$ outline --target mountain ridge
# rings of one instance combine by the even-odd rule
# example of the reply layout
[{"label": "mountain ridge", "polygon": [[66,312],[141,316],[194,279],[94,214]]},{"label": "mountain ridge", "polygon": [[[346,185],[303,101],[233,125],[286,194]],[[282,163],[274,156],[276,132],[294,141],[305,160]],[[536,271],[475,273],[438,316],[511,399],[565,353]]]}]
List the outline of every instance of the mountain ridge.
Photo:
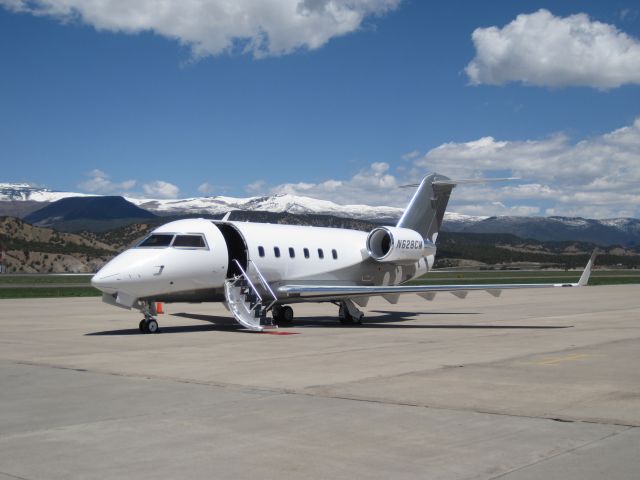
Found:
[{"label": "mountain ridge", "polygon": [[[147,199],[124,197],[128,201],[141,208],[161,216],[172,217],[202,215],[222,215],[230,211],[287,213],[302,215],[323,215],[390,224],[395,224],[403,212],[402,208],[381,206],[355,205],[341,205],[334,202],[286,194],[267,196],[241,197],[216,196],[179,199]],[[472,216],[446,212],[443,230],[453,232],[480,233],[511,233],[521,237],[544,241],[551,240],[583,240],[602,245],[631,245],[640,244],[640,219],[631,218],[587,219],[580,217],[522,217],[508,216],[496,217]],[[28,214],[52,202],[70,197],[99,198],[103,196],[55,191],[23,184],[0,183],[0,214],[16,216],[26,218]]]},{"label": "mountain ridge", "polygon": [[49,226],[64,222],[83,220],[118,220],[127,219],[136,220],[156,218],[156,215],[131,203],[119,196],[95,196],[91,197],[68,197],[49,203],[42,208],[28,215],[23,219],[28,223],[39,226]]}]

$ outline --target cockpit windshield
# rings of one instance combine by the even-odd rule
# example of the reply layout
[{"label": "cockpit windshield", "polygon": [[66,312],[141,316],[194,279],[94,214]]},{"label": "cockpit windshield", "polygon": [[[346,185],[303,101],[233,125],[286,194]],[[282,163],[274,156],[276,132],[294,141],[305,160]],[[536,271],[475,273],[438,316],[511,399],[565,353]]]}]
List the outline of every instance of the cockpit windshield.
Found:
[{"label": "cockpit windshield", "polygon": [[162,233],[153,233],[147,237],[137,245],[137,248],[169,248],[167,247],[194,249],[207,249],[207,245],[203,234],[184,234]]},{"label": "cockpit windshield", "polygon": [[206,248],[206,244],[203,235],[197,234],[187,234],[185,235],[177,235],[172,245],[173,247],[192,248]]},{"label": "cockpit windshield", "polygon": [[172,234],[156,234],[152,234],[142,241],[136,248],[157,247],[168,247],[171,243],[173,239],[174,235]]}]

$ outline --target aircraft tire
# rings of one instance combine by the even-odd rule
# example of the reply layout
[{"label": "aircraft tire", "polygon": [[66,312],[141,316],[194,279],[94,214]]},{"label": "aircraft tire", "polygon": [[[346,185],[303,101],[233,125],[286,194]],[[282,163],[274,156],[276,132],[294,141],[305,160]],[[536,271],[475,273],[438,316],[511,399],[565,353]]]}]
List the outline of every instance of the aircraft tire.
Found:
[{"label": "aircraft tire", "polygon": [[146,321],[145,319],[142,319],[139,324],[139,329],[141,333],[146,333],[145,325]]},{"label": "aircraft tire", "polygon": [[145,322],[145,332],[148,333],[154,334],[159,332],[159,326],[156,320],[155,319],[151,319],[151,320]]},{"label": "aircraft tire", "polygon": [[275,323],[279,324],[290,324],[293,320],[294,316],[292,307],[286,306],[277,306],[273,309],[272,313]]},{"label": "aircraft tire", "polygon": [[358,325],[362,323],[362,318],[364,318],[364,315],[361,315],[360,318],[356,318],[349,313],[348,309],[341,305],[339,311],[339,320],[342,325]]},{"label": "aircraft tire", "polygon": [[292,323],[294,318],[294,314],[293,309],[289,306],[285,306],[280,309],[280,316],[281,320],[279,320],[283,323],[288,324]]},{"label": "aircraft tire", "polygon": [[353,325],[359,323],[353,317],[349,316],[347,317],[338,319],[342,325]]},{"label": "aircraft tire", "polygon": [[342,305],[340,305],[339,310],[339,320],[342,325],[348,325],[353,324],[353,319],[346,308]]}]

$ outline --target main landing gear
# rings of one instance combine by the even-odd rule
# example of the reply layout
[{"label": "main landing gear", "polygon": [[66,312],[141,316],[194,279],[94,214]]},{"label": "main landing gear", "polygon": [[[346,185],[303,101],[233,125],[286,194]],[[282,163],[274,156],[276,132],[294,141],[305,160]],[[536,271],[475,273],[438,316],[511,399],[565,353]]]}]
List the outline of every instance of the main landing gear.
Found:
[{"label": "main landing gear", "polygon": [[293,322],[294,317],[294,313],[292,307],[288,306],[275,305],[272,310],[273,319],[278,325],[289,324]]},{"label": "main landing gear", "polygon": [[[339,306],[339,320],[342,325],[360,325],[364,317],[364,313],[358,309],[354,302],[349,298],[339,302],[334,303]],[[288,325],[292,323],[294,318],[294,314],[293,309],[289,306],[275,305],[272,309],[273,321],[279,325]]]},{"label": "main landing gear", "polygon": [[339,320],[341,324],[346,325],[360,325],[364,317],[364,313],[360,310],[359,310],[351,299],[347,299],[339,302]]},{"label": "main landing gear", "polygon": [[159,326],[157,321],[154,317],[155,311],[155,304],[151,304],[148,302],[141,302],[141,310],[145,317],[140,321],[139,325],[139,329],[141,333],[148,334],[159,333],[160,331]]}]

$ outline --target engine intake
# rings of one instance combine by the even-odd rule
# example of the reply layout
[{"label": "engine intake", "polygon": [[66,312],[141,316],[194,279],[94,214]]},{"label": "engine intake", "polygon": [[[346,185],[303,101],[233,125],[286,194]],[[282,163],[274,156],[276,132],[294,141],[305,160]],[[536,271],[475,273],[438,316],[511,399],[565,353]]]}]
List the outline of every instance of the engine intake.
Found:
[{"label": "engine intake", "polygon": [[395,227],[378,227],[371,231],[367,238],[367,249],[371,257],[377,261],[381,262],[404,263],[413,263],[428,255],[435,254],[435,246],[430,242],[424,240],[418,232],[410,229]]}]

